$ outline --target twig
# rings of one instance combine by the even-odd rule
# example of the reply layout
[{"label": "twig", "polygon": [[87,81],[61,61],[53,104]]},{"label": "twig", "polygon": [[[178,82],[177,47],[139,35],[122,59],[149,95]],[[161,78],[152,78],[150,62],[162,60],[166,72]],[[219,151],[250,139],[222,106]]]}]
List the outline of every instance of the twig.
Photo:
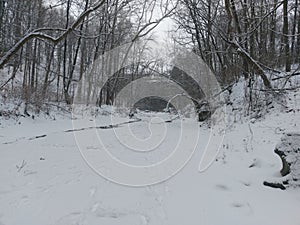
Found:
[{"label": "twig", "polygon": [[26,164],[25,160],[23,160],[21,166],[16,165],[17,169],[17,172],[19,172],[24,168]]},{"label": "twig", "polygon": [[296,72],[298,73],[293,73],[286,76],[273,78],[272,81],[278,80],[281,79],[290,78],[291,77],[300,75],[300,72]]},{"label": "twig", "polygon": [[29,140],[33,140],[43,138],[47,136],[45,133],[44,135],[40,135],[27,139]]}]

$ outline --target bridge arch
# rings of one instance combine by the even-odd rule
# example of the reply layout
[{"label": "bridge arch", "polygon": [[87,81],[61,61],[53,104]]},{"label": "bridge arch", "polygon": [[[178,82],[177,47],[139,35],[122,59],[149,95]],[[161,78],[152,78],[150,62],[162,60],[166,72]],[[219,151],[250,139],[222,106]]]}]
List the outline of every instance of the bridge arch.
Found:
[{"label": "bridge arch", "polygon": [[[110,93],[111,96],[105,96],[110,99],[104,103],[112,104],[117,96],[123,88],[130,84],[130,83],[142,78],[148,77],[152,77],[155,84],[156,77],[162,77],[167,79],[175,83],[181,87],[186,93],[190,97],[197,110],[200,106],[200,103],[205,99],[205,95],[203,91],[199,85],[192,77],[188,76],[185,72],[181,70],[174,66],[169,74],[163,74],[165,75],[158,74],[154,75],[144,74],[140,74],[136,75],[130,74],[120,75],[119,71],[109,78],[101,90],[101,94],[104,95]],[[103,95],[101,99],[104,99]]]},{"label": "bridge arch", "polygon": [[147,96],[149,97],[145,97],[139,100],[133,105],[133,109],[135,110],[138,109],[144,111],[162,112],[166,110],[166,106],[167,107],[172,110],[176,111],[175,106],[173,106],[173,104],[160,97],[156,96]]}]

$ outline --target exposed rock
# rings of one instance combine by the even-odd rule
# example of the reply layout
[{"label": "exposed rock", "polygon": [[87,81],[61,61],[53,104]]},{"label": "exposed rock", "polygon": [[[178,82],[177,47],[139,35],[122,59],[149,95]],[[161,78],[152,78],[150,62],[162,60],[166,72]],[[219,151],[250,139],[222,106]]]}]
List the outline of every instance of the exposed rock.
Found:
[{"label": "exposed rock", "polygon": [[280,183],[272,183],[264,181],[266,182],[262,183],[266,186],[272,187],[273,188],[277,188],[283,190],[285,190],[286,189],[284,185]]},{"label": "exposed rock", "polygon": [[276,147],[274,152],[279,155],[282,161],[282,168],[280,172],[282,176],[286,176],[289,175],[288,179],[289,179],[287,183],[292,186],[300,186],[300,137],[300,133],[287,133],[282,137],[281,141]]}]

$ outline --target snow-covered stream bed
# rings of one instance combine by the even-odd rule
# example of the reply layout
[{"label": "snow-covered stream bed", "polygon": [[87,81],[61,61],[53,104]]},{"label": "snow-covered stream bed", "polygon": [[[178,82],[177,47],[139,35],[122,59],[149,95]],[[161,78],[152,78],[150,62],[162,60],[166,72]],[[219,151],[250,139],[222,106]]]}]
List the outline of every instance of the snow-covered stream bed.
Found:
[{"label": "snow-covered stream bed", "polygon": [[[300,225],[300,188],[289,188],[282,190],[263,186],[263,181],[278,182],[284,179],[280,177],[281,160],[273,151],[284,132],[300,132],[300,112],[271,113],[266,118],[255,121],[233,123],[226,129],[226,135],[218,156],[210,168],[204,172],[197,172],[202,153],[201,148],[207,144],[210,130],[206,124],[200,128],[200,145],[187,165],[175,176],[159,184],[142,187],[134,187],[119,185],[101,177],[90,168],[83,158],[75,140],[74,132],[64,132],[73,128],[72,119],[59,119],[55,120],[22,118],[18,121],[4,121],[0,126],[0,225],[154,225],[217,225],[221,224],[240,225]],[[174,139],[173,134],[180,133],[181,121],[175,120],[171,123],[156,123],[153,129],[170,131],[171,135],[160,147],[158,153],[143,157],[137,162],[136,156],[119,148],[117,143],[112,140],[115,136],[114,129],[98,129],[98,135],[104,137],[112,154],[129,163],[141,164],[163,158],[170,154]],[[141,121],[129,125],[139,138],[146,138],[149,134],[146,117]],[[92,151],[98,150],[97,141],[89,134],[90,130],[79,131],[86,140],[85,146]],[[192,120],[187,119],[183,121],[191,132],[200,126]],[[98,119],[99,125],[107,125],[110,121],[110,116],[102,116]],[[87,119],[77,120],[84,127],[93,126],[93,122]],[[114,120],[121,122],[129,120],[121,117]],[[127,125],[118,128],[121,134]]]}]

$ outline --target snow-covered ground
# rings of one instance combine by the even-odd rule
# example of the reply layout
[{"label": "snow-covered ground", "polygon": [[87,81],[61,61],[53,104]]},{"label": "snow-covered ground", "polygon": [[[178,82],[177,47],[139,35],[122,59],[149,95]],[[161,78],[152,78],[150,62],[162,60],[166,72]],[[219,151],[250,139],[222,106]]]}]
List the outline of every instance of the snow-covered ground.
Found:
[{"label": "snow-covered ground", "polygon": [[[97,129],[98,135],[105,140],[111,153],[121,160],[137,165],[151,163],[168,156],[174,147],[174,140],[180,133],[182,122],[191,131],[199,129],[200,134],[199,145],[190,161],[178,174],[164,182],[144,187],[133,187],[116,184],[100,176],[91,169],[83,158],[76,142],[76,136],[79,135],[85,139],[83,146],[91,151],[100,150],[97,142],[92,133],[94,129],[89,129],[72,132],[64,132],[74,128],[72,117],[58,117],[54,120],[49,118],[36,117],[35,119],[22,117],[17,120],[1,118],[0,130],[0,225],[7,225],[147,225],[217,225],[221,224],[254,225],[300,225],[300,189],[290,187],[285,190],[275,189],[263,185],[264,181],[279,182],[285,179],[280,177],[281,160],[274,152],[275,147],[285,132],[300,132],[300,100],[297,92],[290,92],[288,107],[293,110],[281,110],[273,109],[267,116],[257,119],[243,119],[229,111],[230,116],[225,138],[220,152],[212,166],[204,172],[198,172],[199,162],[209,138],[210,130],[207,124],[200,126],[191,119],[182,120],[177,119],[169,123],[152,122],[151,116],[166,116],[161,114],[137,114],[142,120],[135,123],[123,125],[118,128],[118,135],[128,135],[122,131],[130,127],[133,133],[141,139],[149,137],[150,130],[171,132],[169,136],[162,132],[165,138],[156,150],[147,155],[133,153],[123,148],[124,144],[114,141],[116,133],[113,129]],[[77,118],[75,122],[84,128],[95,126],[92,119]],[[109,125],[111,120],[110,116],[100,115],[97,118],[97,125]],[[119,124],[129,119],[115,115],[114,122]],[[149,122],[154,123],[148,129]]]}]

